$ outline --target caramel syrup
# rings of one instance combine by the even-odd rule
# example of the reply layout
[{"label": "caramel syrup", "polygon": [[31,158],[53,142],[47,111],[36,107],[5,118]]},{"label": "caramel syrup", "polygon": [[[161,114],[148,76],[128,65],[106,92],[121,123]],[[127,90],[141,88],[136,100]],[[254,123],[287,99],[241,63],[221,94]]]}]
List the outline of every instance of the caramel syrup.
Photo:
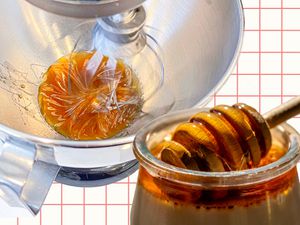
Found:
[{"label": "caramel syrup", "polygon": [[[139,172],[139,176],[138,185],[140,185],[151,194],[163,201],[175,203],[173,205],[192,205],[198,208],[203,208],[207,209],[216,208],[218,209],[225,208],[229,209],[237,206],[247,207],[254,204],[258,204],[268,198],[276,197],[279,194],[287,194],[291,189],[297,177],[297,168],[292,169],[286,173],[272,179],[268,181],[253,185],[249,185],[241,187],[219,188],[215,188],[205,189],[198,186],[179,184],[171,180],[161,178],[150,175],[147,170],[142,167]],[[287,151],[273,145],[266,157],[264,157],[259,166],[263,166],[280,159]]]},{"label": "caramel syrup", "polygon": [[142,95],[140,85],[136,75],[130,67],[120,60],[117,61],[115,68],[110,68],[108,65],[109,58],[105,56],[102,59],[94,74],[90,74],[89,66],[89,61],[95,53],[83,51],[72,53],[61,58],[53,64],[43,76],[43,80],[39,88],[38,99],[41,112],[48,124],[59,133],[66,137],[76,140],[87,140],[104,139],[112,137],[124,131],[140,113],[142,104]]}]

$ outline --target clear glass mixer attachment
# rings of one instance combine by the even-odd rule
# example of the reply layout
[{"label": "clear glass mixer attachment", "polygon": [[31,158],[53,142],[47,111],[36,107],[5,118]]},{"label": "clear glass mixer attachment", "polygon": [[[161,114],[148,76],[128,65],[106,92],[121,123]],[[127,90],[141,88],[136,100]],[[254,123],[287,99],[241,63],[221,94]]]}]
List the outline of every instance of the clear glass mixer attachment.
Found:
[{"label": "clear glass mixer attachment", "polygon": [[[143,29],[144,23],[146,17],[144,8],[140,8],[115,16],[99,19],[95,21],[86,21],[77,26],[71,33],[64,36],[51,44],[59,47],[67,42],[73,47],[71,51],[66,53],[48,68],[44,75],[38,92],[39,105],[43,116],[51,127],[65,137],[77,140],[91,140],[111,138],[116,136],[120,137],[134,134],[140,127],[144,120],[149,120],[155,115],[163,114],[169,111],[174,103],[171,92],[163,89],[164,75],[163,54],[157,41]],[[48,49],[53,49],[52,45]],[[166,97],[162,97],[163,92]]]}]

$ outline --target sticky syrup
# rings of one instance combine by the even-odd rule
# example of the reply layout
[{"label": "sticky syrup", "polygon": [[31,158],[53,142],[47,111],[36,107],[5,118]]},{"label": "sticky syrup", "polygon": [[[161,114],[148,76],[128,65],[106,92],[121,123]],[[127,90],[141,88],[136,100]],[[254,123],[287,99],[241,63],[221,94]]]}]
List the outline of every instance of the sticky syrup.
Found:
[{"label": "sticky syrup", "polygon": [[42,83],[39,88],[38,99],[41,112],[48,124],[59,133],[66,137],[76,140],[87,140],[104,139],[112,137],[124,131],[134,120],[140,114],[142,103],[142,94],[140,85],[136,75],[132,69],[121,60],[117,60],[115,68],[108,67],[109,58],[105,56],[101,59],[100,65],[96,68],[91,76],[89,68],[89,61],[96,52],[89,52],[83,51],[72,53],[61,58],[49,67],[48,71],[44,74]]},{"label": "sticky syrup", "polygon": [[[139,177],[138,184],[150,193],[163,201],[172,202],[176,205],[192,205],[199,209],[200,208],[204,208],[208,209],[215,208],[221,209],[222,208],[231,208],[238,206],[247,207],[254,204],[258,204],[263,201],[268,197],[276,197],[277,194],[289,192],[297,176],[297,172],[296,168],[293,169],[284,174],[262,183],[243,187],[222,188],[216,189],[218,188],[205,189],[198,186],[179,184],[174,181],[152,176],[142,167],[139,172]],[[267,155],[262,160],[259,166],[263,166],[276,161],[282,157],[287,151],[278,146],[273,145]]]}]

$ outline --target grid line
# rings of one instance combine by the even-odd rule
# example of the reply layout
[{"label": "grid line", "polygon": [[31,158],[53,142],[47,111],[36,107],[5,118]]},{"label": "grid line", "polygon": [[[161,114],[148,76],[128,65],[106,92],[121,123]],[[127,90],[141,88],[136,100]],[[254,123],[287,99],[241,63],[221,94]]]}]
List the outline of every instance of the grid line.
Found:
[{"label": "grid line", "polygon": [[86,198],[85,192],[85,188],[83,188],[83,224],[85,225],[86,221],[86,217],[85,219],[86,215],[86,203],[85,196]]},{"label": "grid line", "polygon": [[284,71],[283,66],[283,56],[284,52],[283,43],[283,0],[281,0],[281,103],[283,103],[283,71],[284,73],[283,69]]},{"label": "grid line", "polygon": [[[280,10],[283,8],[281,7],[243,7],[244,10],[274,10],[278,9],[276,10]],[[300,7],[284,7],[285,10],[300,10]],[[260,4],[261,6],[261,1]]]},{"label": "grid line", "polygon": [[261,33],[262,35],[261,26],[261,9],[262,11],[261,4],[261,0],[259,0],[259,107],[258,109],[260,113],[261,111]]},{"label": "grid line", "polygon": [[[284,0],[281,0],[279,4],[273,7],[263,7],[263,0],[256,1],[250,0],[243,0],[245,6],[247,2],[252,7],[244,7],[246,18],[246,22],[255,20],[255,24],[244,29],[245,35],[249,32],[257,32],[251,36],[256,36],[255,40],[251,38],[243,43],[243,47],[235,68],[230,75],[232,83],[228,81],[222,89],[212,95],[211,105],[222,104],[233,104],[240,101],[251,104],[261,112],[264,112],[266,108],[271,107],[275,104],[279,104],[290,98],[297,96],[297,92],[290,92],[290,85],[295,79],[300,81],[300,67],[298,70],[296,64],[294,70],[286,69],[292,62],[290,56],[295,58],[300,57],[300,49],[294,49],[289,46],[293,43],[287,43],[285,36],[291,35],[298,35],[300,32],[300,24],[295,26],[285,26],[289,22],[285,15],[290,12],[295,13],[300,7],[286,7]],[[65,186],[55,182],[52,188],[54,193],[46,202],[38,217],[31,223],[26,222],[18,218],[13,218],[11,225],[40,224],[38,225],[50,224],[51,219],[57,219],[61,225],[121,225],[130,224],[131,196],[137,183],[136,174],[121,181],[114,183],[126,196],[122,196],[118,193],[112,192],[108,186],[94,189],[84,188],[75,190],[82,190],[82,199],[74,195],[75,200],[71,201],[66,195],[67,189]],[[263,34],[269,35],[274,32],[280,33],[280,42],[278,37],[278,43],[274,40],[276,48],[264,48]],[[271,11],[281,12],[276,21],[275,19],[276,26],[266,26],[266,22],[264,17],[265,13]],[[263,57],[274,56],[278,56],[278,71],[273,71],[270,64],[265,65],[267,60]],[[273,92],[266,92],[266,88],[272,89],[272,84],[266,83],[264,79],[271,80],[278,81],[278,89]],[[75,216],[81,216],[79,221],[74,220],[75,224],[68,224],[67,219],[71,216],[70,211]],[[120,195],[120,202],[113,202],[111,199],[111,194]],[[92,223],[89,217],[91,212],[97,212],[94,216],[99,222]],[[255,62],[247,61],[243,63],[243,56],[255,58]],[[114,222],[116,217],[120,217],[124,218],[122,224]],[[253,88],[249,87],[249,93],[243,90],[245,83]],[[258,65],[256,70],[251,69],[251,63]],[[293,123],[296,127],[299,122],[300,116],[296,116],[297,122]],[[57,209],[58,215],[50,212]],[[0,218],[0,224],[6,225]],[[93,194],[99,196],[96,200]],[[52,218],[48,218],[51,213]],[[221,92],[227,88],[227,91]],[[80,215],[76,215],[77,211]]]},{"label": "grid line", "polygon": [[127,195],[128,207],[127,205],[128,210],[127,208],[128,212],[127,211],[128,215],[128,225],[130,225],[130,177],[128,177],[128,192],[127,193],[128,197]]},{"label": "grid line", "polygon": [[108,218],[107,217],[108,213],[107,210],[108,212],[108,208],[107,197],[108,197],[107,192],[107,186],[105,186],[105,225],[109,224],[108,223]]},{"label": "grid line", "polygon": [[63,186],[61,183],[60,187],[61,185],[61,205],[60,203],[61,211],[61,225],[63,225]]},{"label": "grid line", "polygon": [[39,217],[40,225],[44,224],[43,223],[42,220],[42,216],[43,212],[42,214],[43,209],[41,209],[40,212]]}]

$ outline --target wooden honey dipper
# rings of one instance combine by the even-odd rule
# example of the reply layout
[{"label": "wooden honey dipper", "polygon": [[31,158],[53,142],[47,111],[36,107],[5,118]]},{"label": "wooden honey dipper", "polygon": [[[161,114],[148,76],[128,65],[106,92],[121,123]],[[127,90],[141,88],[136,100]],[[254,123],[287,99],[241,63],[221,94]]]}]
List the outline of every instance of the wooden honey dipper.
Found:
[{"label": "wooden honey dipper", "polygon": [[253,108],[245,104],[239,103],[232,106],[220,105],[214,107],[208,112],[200,112],[192,116],[189,121],[178,125],[174,132],[170,141],[164,141],[160,143],[152,150],[152,154],[163,161],[178,167],[196,170],[218,172],[233,170],[240,170],[252,168],[258,166],[262,158],[266,156],[272,144],[270,129],[300,113],[300,95],[262,115]]}]

